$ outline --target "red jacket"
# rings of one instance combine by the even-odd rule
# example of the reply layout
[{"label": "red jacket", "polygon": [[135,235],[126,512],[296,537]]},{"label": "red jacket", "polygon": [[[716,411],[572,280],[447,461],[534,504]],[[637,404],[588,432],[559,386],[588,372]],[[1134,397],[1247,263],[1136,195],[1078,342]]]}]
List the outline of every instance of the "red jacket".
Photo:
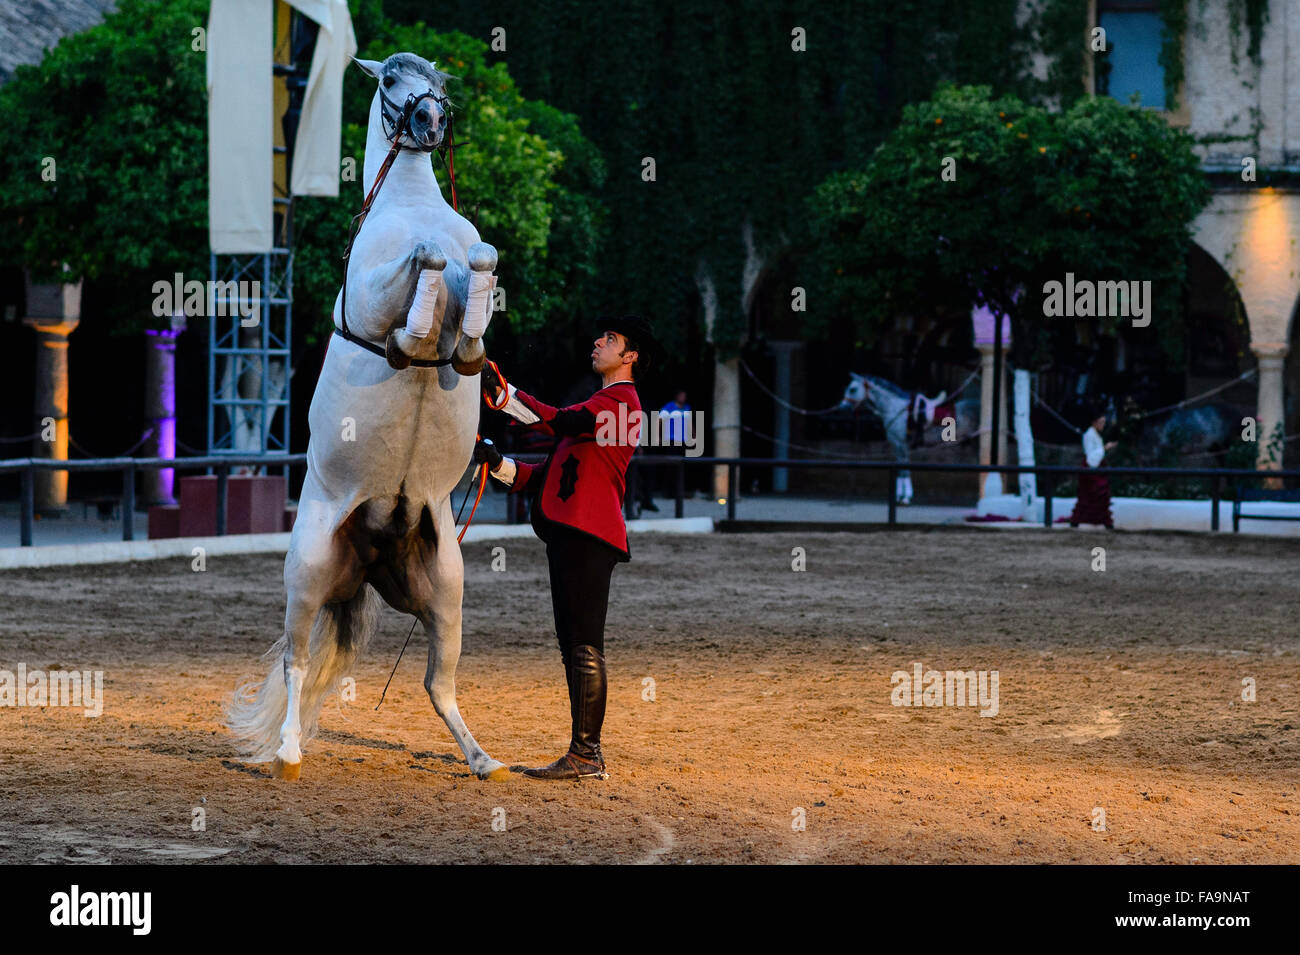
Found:
[{"label": "red jacket", "polygon": [[561,439],[547,460],[538,466],[516,461],[516,474],[511,493],[528,490],[533,492],[532,523],[540,538],[547,541],[548,525],[562,525],[594,537],[618,550],[623,561],[631,560],[622,510],[626,472],[640,437],[641,407],[633,382],[619,381],[601,389],[585,402],[561,409],[546,404],[516,388],[514,397],[539,416],[540,421],[526,426]]}]

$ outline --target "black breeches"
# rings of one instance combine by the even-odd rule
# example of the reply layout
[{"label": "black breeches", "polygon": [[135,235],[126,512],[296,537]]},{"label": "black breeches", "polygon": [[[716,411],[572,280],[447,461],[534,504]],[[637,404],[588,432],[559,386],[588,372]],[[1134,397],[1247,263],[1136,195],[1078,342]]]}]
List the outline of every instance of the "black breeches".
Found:
[{"label": "black breeches", "polygon": [[612,548],[594,539],[577,534],[556,531],[547,545],[552,601],[557,638],[563,659],[567,668],[573,647],[587,645],[604,654],[604,634],[611,576],[619,555]]}]

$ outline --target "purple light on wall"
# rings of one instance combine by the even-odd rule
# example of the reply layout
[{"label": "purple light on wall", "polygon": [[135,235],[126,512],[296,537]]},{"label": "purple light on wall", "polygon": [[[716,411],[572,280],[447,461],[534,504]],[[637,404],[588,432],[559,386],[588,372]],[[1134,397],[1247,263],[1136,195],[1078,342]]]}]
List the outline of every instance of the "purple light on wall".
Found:
[{"label": "purple light on wall", "polygon": [[[158,420],[158,456],[163,458],[172,459],[176,458],[176,418],[171,418]],[[160,489],[166,497],[173,497],[174,483],[174,469],[167,468],[159,471]]]},{"label": "purple light on wall", "polygon": [[[995,340],[995,321],[991,310],[984,306],[978,306],[972,310],[972,321],[974,332],[975,344],[993,344]],[[1002,319],[1003,341],[1004,346],[1009,343],[1011,338],[1010,321],[1009,316],[1004,315]]]},{"label": "purple light on wall", "polygon": [[[153,353],[153,372],[149,390],[157,389],[156,394],[149,394],[149,413],[155,430],[154,439],[155,456],[170,459],[176,458],[176,401],[175,358],[176,340],[182,329],[153,330],[146,330]],[[163,469],[158,472],[158,491],[163,498],[169,499],[173,497],[175,469]]]}]

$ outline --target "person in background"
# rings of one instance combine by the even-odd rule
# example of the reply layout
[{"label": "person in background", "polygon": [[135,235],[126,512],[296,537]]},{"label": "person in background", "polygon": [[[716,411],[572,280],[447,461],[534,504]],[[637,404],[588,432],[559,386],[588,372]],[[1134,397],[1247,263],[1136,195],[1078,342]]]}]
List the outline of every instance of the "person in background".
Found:
[{"label": "person in background", "polygon": [[[1069,518],[1070,527],[1076,527],[1080,524],[1100,524],[1113,530],[1109,481],[1103,474],[1079,474],[1076,505]],[[1091,469],[1099,468],[1105,460],[1106,453],[1116,447],[1116,442],[1104,443],[1101,433],[1105,428],[1107,417],[1104,410],[1098,408],[1090,426],[1083,434],[1084,464]]]},{"label": "person in background", "polygon": [[[665,444],[658,449],[660,454],[672,457],[685,457],[687,419],[692,410],[688,402],[686,390],[678,390],[675,394],[673,400],[667,403],[659,410],[661,435]],[[664,496],[675,497],[676,481],[675,468],[669,467],[656,468],[657,480],[657,488]],[[689,494],[690,482],[689,470],[685,477],[686,493]]]}]

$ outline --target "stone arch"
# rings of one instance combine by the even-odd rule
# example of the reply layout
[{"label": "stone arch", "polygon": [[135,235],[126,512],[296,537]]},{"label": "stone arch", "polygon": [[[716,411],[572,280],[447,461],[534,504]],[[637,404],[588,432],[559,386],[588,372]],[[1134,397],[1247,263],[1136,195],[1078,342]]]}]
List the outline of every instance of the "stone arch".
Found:
[{"label": "stone arch", "polygon": [[1218,191],[1193,223],[1194,240],[1213,257],[1235,282],[1244,306],[1250,331],[1251,349],[1258,363],[1258,391],[1256,415],[1260,437],[1258,459],[1260,467],[1282,467],[1281,459],[1268,460],[1268,437],[1285,424],[1284,397],[1284,366],[1294,321],[1295,305],[1300,293],[1300,192],[1269,187]]}]

